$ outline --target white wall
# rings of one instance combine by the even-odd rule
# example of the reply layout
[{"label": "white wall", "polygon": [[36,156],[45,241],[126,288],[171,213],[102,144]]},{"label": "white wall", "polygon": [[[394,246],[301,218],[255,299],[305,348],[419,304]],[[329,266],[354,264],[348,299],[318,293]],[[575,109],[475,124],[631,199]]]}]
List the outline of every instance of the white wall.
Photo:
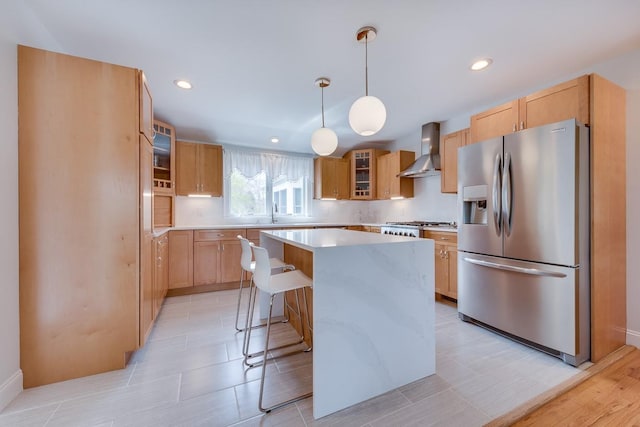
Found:
[{"label": "white wall", "polygon": [[22,389],[22,373],[20,369],[19,321],[18,207],[18,122],[17,99],[17,43],[53,50],[60,50],[58,46],[21,0],[3,1],[0,18],[0,192],[2,199],[0,206],[0,370],[0,410],[8,404]]},{"label": "white wall", "polygon": [[[247,222],[224,216],[224,198],[193,198],[178,196],[176,200],[176,226],[182,227],[195,226],[205,226],[242,223]],[[342,223],[347,224],[373,222],[373,218],[369,214],[367,202],[357,201],[344,201],[312,200],[310,217],[306,218],[279,219],[278,223],[297,222],[314,223],[318,222],[327,223]],[[271,223],[271,218],[258,218],[255,223]]]}]

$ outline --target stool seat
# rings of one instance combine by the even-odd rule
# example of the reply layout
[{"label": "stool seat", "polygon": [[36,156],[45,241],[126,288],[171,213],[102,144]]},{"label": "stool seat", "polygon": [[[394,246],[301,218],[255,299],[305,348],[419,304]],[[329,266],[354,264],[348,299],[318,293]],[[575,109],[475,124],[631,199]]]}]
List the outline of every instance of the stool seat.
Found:
[{"label": "stool seat", "polygon": [[275,294],[288,291],[299,289],[306,287],[312,287],[313,282],[312,279],[307,276],[299,270],[295,270],[277,274],[271,276],[270,285],[270,291],[263,291],[271,294]]},{"label": "stool seat", "polygon": [[[243,272],[240,279],[239,289],[235,322],[235,329],[240,332],[244,331],[251,326],[249,320],[249,311],[250,301],[247,307],[247,321],[242,329],[239,325],[239,316],[242,297],[242,293],[244,281],[244,272],[250,273],[252,275],[255,270],[255,261],[252,260],[253,256],[251,248],[254,245],[249,240],[240,235],[236,236],[240,240],[241,246],[241,257],[240,262]],[[286,269],[293,270],[296,268],[291,265],[285,263],[281,260],[277,258],[272,258],[269,260],[271,269],[278,269],[282,270]],[[251,298],[252,286],[252,280],[249,285],[249,298]],[[245,354],[245,345],[243,345],[243,354]],[[246,342],[247,338],[245,334],[244,341]]]}]

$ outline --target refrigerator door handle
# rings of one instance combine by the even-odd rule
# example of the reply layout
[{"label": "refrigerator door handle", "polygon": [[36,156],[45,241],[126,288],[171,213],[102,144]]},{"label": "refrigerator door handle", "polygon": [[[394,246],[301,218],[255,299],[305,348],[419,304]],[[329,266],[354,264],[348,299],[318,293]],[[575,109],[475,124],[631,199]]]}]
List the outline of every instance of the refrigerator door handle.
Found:
[{"label": "refrigerator door handle", "polygon": [[501,229],[502,221],[502,211],[501,204],[502,206],[501,191],[501,181],[502,157],[500,152],[496,156],[494,164],[493,181],[492,197],[493,205],[493,218],[497,236],[500,236],[502,231]]},{"label": "refrigerator door handle", "polygon": [[566,274],[552,271],[547,271],[539,269],[533,268],[527,268],[509,265],[507,265],[466,257],[464,257],[463,260],[472,264],[473,264],[489,268],[493,268],[508,271],[531,275],[562,278],[566,277]]},{"label": "refrigerator door handle", "polygon": [[511,171],[511,157],[510,153],[505,153],[504,164],[502,176],[502,195],[501,199],[502,205],[502,213],[504,228],[504,232],[507,237],[511,234],[511,223],[512,201]]}]

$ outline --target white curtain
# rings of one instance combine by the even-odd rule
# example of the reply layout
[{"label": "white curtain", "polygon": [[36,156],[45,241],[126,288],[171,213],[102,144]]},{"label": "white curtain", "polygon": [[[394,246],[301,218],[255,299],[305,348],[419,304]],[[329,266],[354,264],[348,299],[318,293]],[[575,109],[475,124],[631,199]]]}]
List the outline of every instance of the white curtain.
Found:
[{"label": "white curtain", "polygon": [[224,169],[224,173],[227,179],[236,168],[242,175],[248,177],[253,177],[264,171],[269,179],[276,179],[281,176],[286,176],[289,181],[297,181],[300,177],[305,177],[312,181],[313,179],[313,161],[312,157],[301,155],[262,152],[232,148],[225,148],[223,153]]}]

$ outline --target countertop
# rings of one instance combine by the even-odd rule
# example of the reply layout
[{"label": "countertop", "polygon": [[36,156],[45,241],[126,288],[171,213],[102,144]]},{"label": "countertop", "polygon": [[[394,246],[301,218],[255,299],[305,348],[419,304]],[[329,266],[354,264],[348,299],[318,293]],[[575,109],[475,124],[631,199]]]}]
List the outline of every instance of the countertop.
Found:
[{"label": "countertop", "polygon": [[172,227],[154,228],[153,233],[154,237],[158,237],[172,230],[217,230],[240,229],[268,229],[291,228],[331,227],[358,226],[362,224],[340,223],[283,223],[255,223],[233,224],[217,224],[202,226],[178,226]]},{"label": "countertop", "polygon": [[277,240],[311,251],[318,248],[329,247],[340,247],[364,245],[409,242],[415,242],[417,238],[411,237],[395,236],[376,233],[365,233],[356,231],[340,229],[302,229],[298,230],[284,230],[262,231]]},{"label": "countertop", "polygon": [[[161,236],[167,232],[173,230],[204,230],[215,229],[219,230],[232,229],[268,229],[291,228],[331,227],[362,226],[367,226],[380,227],[386,225],[385,223],[298,223],[267,223],[223,224],[225,225],[217,224],[202,226],[180,226],[172,227],[154,228],[152,236],[157,237]],[[420,230],[425,230],[457,233],[457,228],[451,227],[421,227]]]}]

